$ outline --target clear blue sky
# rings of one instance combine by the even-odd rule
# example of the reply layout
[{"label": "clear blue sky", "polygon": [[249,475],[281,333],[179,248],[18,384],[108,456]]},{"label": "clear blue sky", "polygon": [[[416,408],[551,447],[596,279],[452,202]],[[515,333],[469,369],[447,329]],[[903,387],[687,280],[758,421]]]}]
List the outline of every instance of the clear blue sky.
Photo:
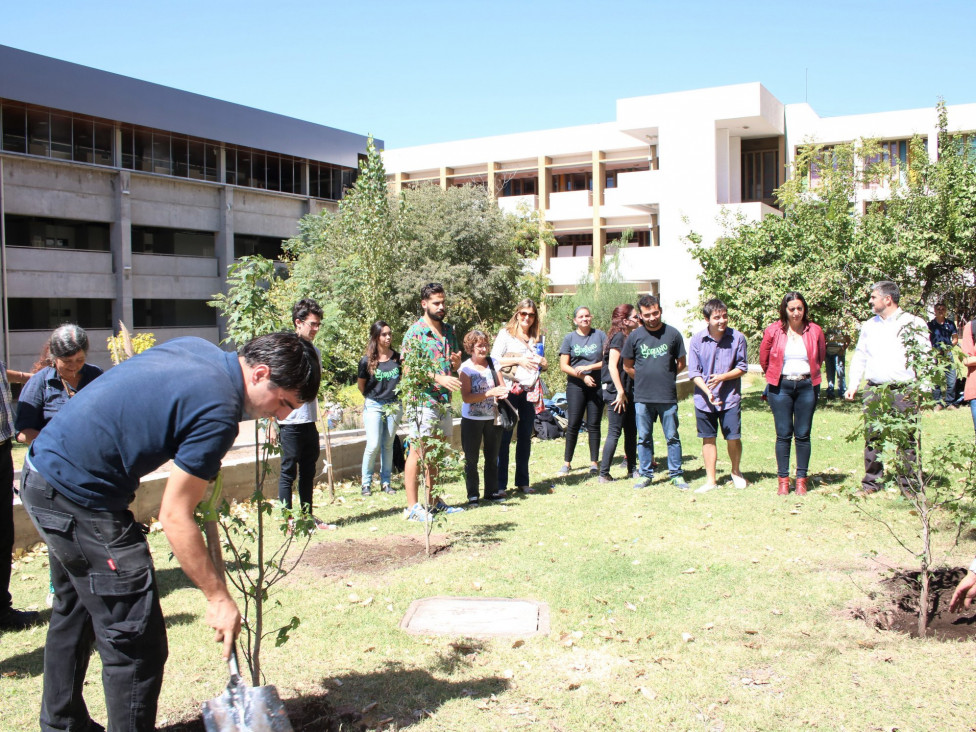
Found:
[{"label": "clear blue sky", "polygon": [[14,47],[384,139],[389,148],[472,137],[613,120],[617,98],[760,80],[783,103],[808,101],[823,116],[933,106],[941,94],[949,104],[975,102],[973,35],[976,7],[974,0],[923,2],[901,0],[808,2],[756,0],[749,2],[677,0],[411,0],[335,1],[174,0],[157,3],[56,0],[34,4],[24,1],[3,4],[0,43]]}]

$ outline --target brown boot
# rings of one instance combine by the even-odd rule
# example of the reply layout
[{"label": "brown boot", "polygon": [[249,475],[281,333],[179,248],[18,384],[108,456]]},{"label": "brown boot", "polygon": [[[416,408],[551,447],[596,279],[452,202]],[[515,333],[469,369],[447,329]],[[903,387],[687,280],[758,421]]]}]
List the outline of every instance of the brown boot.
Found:
[{"label": "brown boot", "polygon": [[807,477],[797,477],[796,480],[795,492],[797,496],[807,495]]},{"label": "brown boot", "polygon": [[790,481],[789,477],[778,477],[778,488],[777,495],[784,496],[788,495],[790,491]]}]

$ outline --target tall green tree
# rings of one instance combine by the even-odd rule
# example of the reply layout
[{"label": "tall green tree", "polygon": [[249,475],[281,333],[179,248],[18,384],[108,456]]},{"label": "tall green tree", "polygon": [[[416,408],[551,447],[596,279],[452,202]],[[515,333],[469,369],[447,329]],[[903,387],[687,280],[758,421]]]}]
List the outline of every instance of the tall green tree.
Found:
[{"label": "tall green tree", "polygon": [[[779,297],[788,290],[799,290],[806,296],[813,318],[824,325],[845,324],[851,329],[866,315],[866,295],[873,281],[892,280],[901,285],[903,307],[918,310],[936,297],[951,299],[964,313],[972,313],[972,284],[976,269],[976,172],[971,149],[960,136],[950,134],[944,105],[939,103],[939,158],[930,161],[922,138],[914,138],[907,164],[886,159],[878,142],[866,140],[836,146],[808,145],[799,152],[790,179],[776,192],[783,216],[768,216],[758,223],[728,216],[724,223],[724,235],[710,247],[692,232],[693,254],[703,268],[699,278],[701,299],[719,296],[729,305],[731,321],[756,345],[765,325],[776,317]],[[855,205],[857,192],[879,182],[891,193],[889,198]]]}]

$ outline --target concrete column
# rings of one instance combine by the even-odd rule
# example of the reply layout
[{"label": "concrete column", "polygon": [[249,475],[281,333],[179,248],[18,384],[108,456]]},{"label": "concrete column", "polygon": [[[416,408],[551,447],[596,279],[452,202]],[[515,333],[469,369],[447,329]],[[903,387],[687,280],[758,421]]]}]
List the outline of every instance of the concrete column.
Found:
[{"label": "concrete column", "polygon": [[409,179],[409,174],[402,172],[398,172],[394,174],[394,191],[398,193],[403,190],[405,182]]},{"label": "concrete column", "polygon": [[122,131],[120,125],[116,124],[113,129],[114,140],[113,153],[113,167],[122,168]]},{"label": "concrete column", "polygon": [[[226,185],[221,188],[221,192],[219,204],[220,210],[219,214],[220,218],[219,227],[215,240],[215,247],[218,264],[218,275],[221,281],[221,291],[227,293],[227,280],[229,269],[234,261],[234,188]],[[224,316],[218,315],[218,337],[220,341],[227,337],[227,325]]]},{"label": "concrete column", "polygon": [[728,128],[723,128],[715,130],[715,146],[716,194],[716,203],[722,204],[731,203],[730,158],[729,150],[730,144],[730,137]]},{"label": "concrete column", "polygon": [[499,183],[497,173],[500,167],[498,163],[494,162],[487,162],[487,189],[494,199],[498,198],[500,193],[498,185]]},{"label": "concrete column", "polygon": [[226,162],[226,150],[222,145],[218,150],[218,182],[222,184],[226,184],[226,173],[227,169]]},{"label": "concrete column", "polygon": [[606,233],[604,229],[605,219],[601,218],[601,209],[603,205],[606,175],[605,155],[603,151],[593,151],[592,156],[592,215],[593,237],[593,265],[594,275],[597,279],[602,271],[602,265],[606,248]]},{"label": "concrete column", "polygon": [[118,322],[122,321],[130,330],[134,330],[134,323],[132,274],[131,220],[130,173],[126,170],[119,170],[115,183],[115,192],[116,207],[115,218],[110,227],[110,240],[116,285],[113,303],[113,330],[118,328]]},{"label": "concrete column", "polygon": [[448,178],[453,175],[455,169],[446,167],[442,167],[440,170],[440,186],[443,190],[447,190],[449,185]]},{"label": "concrete column", "polygon": [[[538,156],[538,200],[540,228],[545,226],[545,214],[549,207],[549,198],[552,186],[552,176],[550,168],[551,158],[544,156]],[[551,254],[549,246],[542,246],[539,255],[541,272],[547,275],[550,269],[550,258]]]},{"label": "concrete column", "polygon": [[[734,203],[738,203],[742,202],[742,137],[729,137],[729,202]],[[777,187],[781,184],[778,172]]]}]

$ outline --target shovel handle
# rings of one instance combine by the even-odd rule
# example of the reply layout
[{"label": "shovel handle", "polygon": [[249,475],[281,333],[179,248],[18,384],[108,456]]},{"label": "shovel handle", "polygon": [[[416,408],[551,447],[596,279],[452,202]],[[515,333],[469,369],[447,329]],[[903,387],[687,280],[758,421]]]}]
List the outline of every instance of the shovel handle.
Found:
[{"label": "shovel handle", "polygon": [[232,644],[231,653],[228,662],[230,673],[230,681],[231,685],[236,686],[241,683],[236,647],[236,643]]}]

